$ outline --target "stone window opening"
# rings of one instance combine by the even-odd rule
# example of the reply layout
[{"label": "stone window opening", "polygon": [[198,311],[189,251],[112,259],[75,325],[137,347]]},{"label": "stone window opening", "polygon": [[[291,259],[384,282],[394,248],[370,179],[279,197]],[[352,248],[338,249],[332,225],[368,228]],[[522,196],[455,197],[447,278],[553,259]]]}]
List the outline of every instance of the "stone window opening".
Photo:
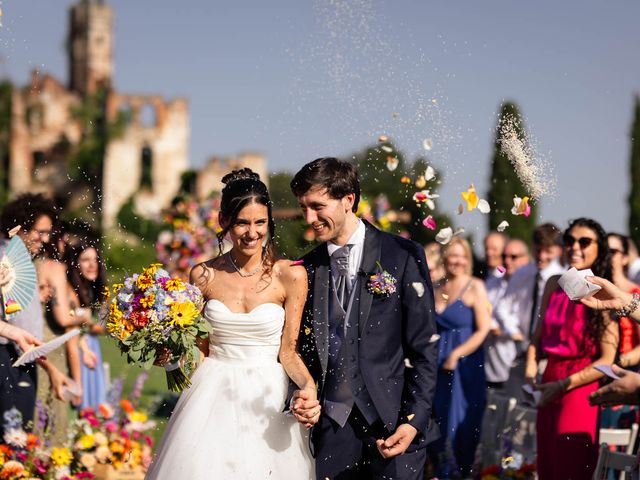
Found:
[{"label": "stone window opening", "polygon": [[152,190],[153,188],[153,153],[151,149],[148,145],[144,145],[141,152],[141,167],[140,188]]}]

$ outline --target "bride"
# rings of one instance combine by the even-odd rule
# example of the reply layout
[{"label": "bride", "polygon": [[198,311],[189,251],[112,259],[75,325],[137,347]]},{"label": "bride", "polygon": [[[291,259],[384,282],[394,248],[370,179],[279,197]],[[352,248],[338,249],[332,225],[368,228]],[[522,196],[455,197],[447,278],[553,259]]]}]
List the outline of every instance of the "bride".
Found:
[{"label": "bride", "polygon": [[[220,211],[221,239],[227,234],[233,245],[229,252],[194,267],[190,276],[191,282],[200,288],[206,300],[203,312],[213,329],[206,344],[199,346],[206,357],[191,378],[192,385],[181,394],[146,479],[313,479],[314,468],[304,427],[310,428],[319,418],[320,408],[313,379],[296,351],[301,317],[307,294],[307,277],[305,269],[285,260],[276,260],[273,251],[274,226],[271,201],[266,187],[257,174],[246,168],[224,176]],[[308,419],[290,417],[283,412],[289,379],[309,394],[309,401],[318,406]]]}]

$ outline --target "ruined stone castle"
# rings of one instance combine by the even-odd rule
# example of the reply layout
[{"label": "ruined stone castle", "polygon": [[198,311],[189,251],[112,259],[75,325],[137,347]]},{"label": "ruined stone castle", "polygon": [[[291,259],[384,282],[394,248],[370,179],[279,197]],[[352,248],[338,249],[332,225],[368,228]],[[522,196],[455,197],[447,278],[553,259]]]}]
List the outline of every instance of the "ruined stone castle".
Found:
[{"label": "ruined stone castle", "polygon": [[[41,191],[55,197],[76,196],[75,203],[81,205],[84,192],[74,190],[69,174],[64,145],[77,145],[81,140],[82,126],[73,114],[87,97],[102,89],[107,90],[106,107],[107,122],[126,117],[122,133],[107,143],[102,172],[102,197],[100,201],[104,229],[116,225],[118,212],[129,199],[133,199],[135,208],[140,214],[156,218],[179,191],[182,173],[188,169],[189,105],[185,98],[165,99],[159,95],[147,94],[138,95],[119,92],[113,84],[113,9],[101,0],[81,0],[70,8],[68,45],[69,77],[67,86],[50,75],[34,72],[31,84],[13,91],[9,164],[9,190],[13,195],[26,191]],[[248,166],[267,180],[266,160],[261,154],[245,154],[230,158],[213,158],[196,175],[192,192],[202,198],[221,187],[220,178],[233,168]]]}]

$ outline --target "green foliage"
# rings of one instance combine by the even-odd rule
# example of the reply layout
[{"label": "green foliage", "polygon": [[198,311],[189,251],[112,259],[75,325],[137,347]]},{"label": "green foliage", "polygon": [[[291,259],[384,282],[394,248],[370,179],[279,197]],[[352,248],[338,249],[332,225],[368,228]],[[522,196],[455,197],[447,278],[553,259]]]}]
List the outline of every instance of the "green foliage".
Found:
[{"label": "green foliage", "polygon": [[488,216],[488,230],[495,230],[503,220],[509,220],[509,235],[514,238],[519,238],[529,244],[535,227],[536,206],[531,204],[531,215],[528,217],[512,215],[510,211],[513,206],[513,199],[515,195],[522,197],[529,196],[516,174],[513,167],[506,154],[503,153],[499,142],[501,131],[505,123],[511,120],[517,120],[516,129],[518,137],[524,141],[525,134],[521,116],[517,106],[510,102],[505,102],[501,107],[496,130],[496,136],[491,171],[489,188],[487,199],[491,207],[491,211]]},{"label": "green foliage", "polygon": [[630,237],[636,245],[640,245],[640,97],[636,95],[634,109],[634,118],[630,133],[631,139],[630,172],[630,191],[628,199],[629,207],[629,218],[628,229]]},{"label": "green foliage", "polygon": [[0,82],[0,207],[2,207],[8,198],[9,189],[8,168],[10,150],[11,118],[13,86],[9,80]]},{"label": "green foliage", "polygon": [[309,227],[303,219],[299,218],[278,218],[276,221],[276,234],[274,244],[279,255],[285,258],[292,259],[298,258],[307,252],[313,247],[314,243],[304,240],[304,233]]},{"label": "green foliage", "polygon": [[196,194],[196,188],[197,172],[194,170],[186,170],[181,174],[181,178],[179,192],[178,196],[188,196]]},{"label": "green foliage", "polygon": [[130,197],[127,202],[123,205],[118,213],[117,218],[120,227],[128,232],[138,236],[142,240],[148,239],[154,242],[163,228],[162,224],[151,219],[148,219],[141,216],[135,211],[134,201],[133,197]]},{"label": "green foliage", "polygon": [[286,172],[277,172],[269,174],[269,189],[270,195],[276,209],[280,209],[299,208],[297,201],[290,188],[290,183],[293,177],[292,173]]}]

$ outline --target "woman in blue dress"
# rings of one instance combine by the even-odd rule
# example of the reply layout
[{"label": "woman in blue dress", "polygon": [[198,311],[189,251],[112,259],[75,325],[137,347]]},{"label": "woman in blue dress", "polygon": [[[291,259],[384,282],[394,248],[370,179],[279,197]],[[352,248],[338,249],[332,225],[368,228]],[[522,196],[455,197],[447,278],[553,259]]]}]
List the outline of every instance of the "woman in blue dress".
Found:
[{"label": "woman in blue dress", "polygon": [[480,437],[480,429],[486,401],[486,383],[483,362],[484,357],[482,345],[489,331],[490,319],[490,307],[483,281],[471,276],[472,254],[468,241],[454,236],[444,252],[445,278],[436,286],[435,299],[437,328],[440,336],[439,344],[438,373],[434,403],[434,412],[442,437],[430,446],[430,456],[438,478],[468,477],[474,464],[475,453]]},{"label": "woman in blue dress", "polygon": [[[75,310],[78,316],[82,315],[95,318],[99,308],[100,296],[106,283],[106,274],[101,259],[97,243],[85,238],[80,241],[79,245],[69,247],[65,253],[68,267],[68,279],[71,287],[77,296],[78,306]],[[81,408],[95,407],[106,401],[106,382],[99,339],[99,335],[104,334],[104,327],[97,322],[88,321],[89,331],[80,340],[82,392]]]}]

